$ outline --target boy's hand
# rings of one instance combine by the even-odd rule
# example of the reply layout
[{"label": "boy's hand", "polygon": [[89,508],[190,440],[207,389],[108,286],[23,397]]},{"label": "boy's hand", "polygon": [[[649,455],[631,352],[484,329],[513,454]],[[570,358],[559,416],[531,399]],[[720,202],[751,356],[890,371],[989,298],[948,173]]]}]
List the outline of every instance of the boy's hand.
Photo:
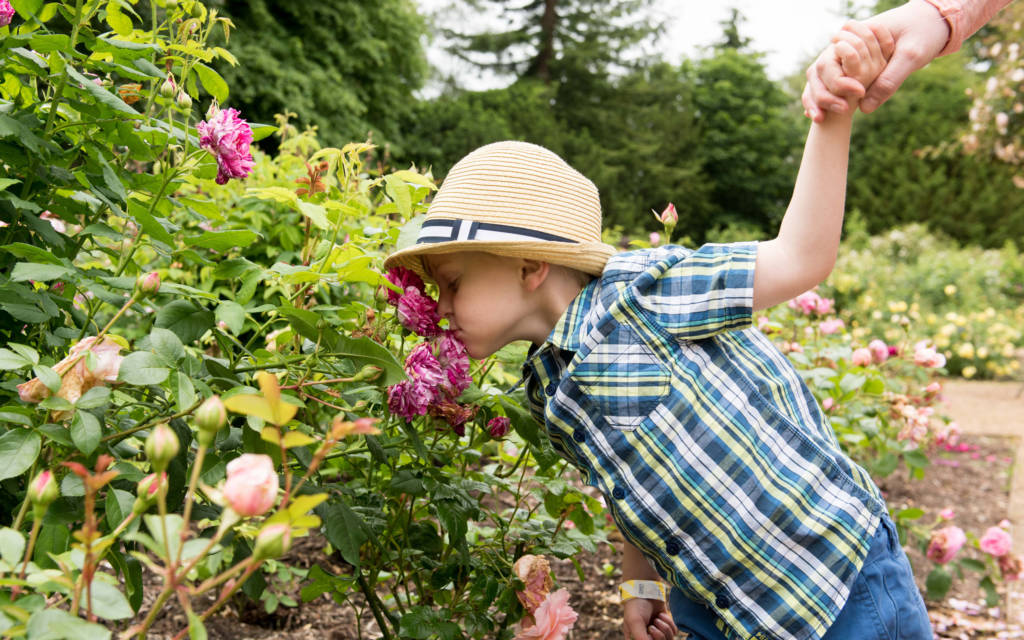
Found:
[{"label": "boy's hand", "polygon": [[[863,87],[869,87],[884,69],[894,50],[895,41],[888,29],[879,25],[868,25],[857,22],[849,22],[832,40],[835,54],[845,76],[857,81]],[[863,93],[847,97],[850,107],[854,109]]]},{"label": "boy's hand", "polygon": [[625,640],[670,640],[676,636],[678,630],[666,608],[666,602],[641,598],[633,598],[623,603],[623,628]]}]

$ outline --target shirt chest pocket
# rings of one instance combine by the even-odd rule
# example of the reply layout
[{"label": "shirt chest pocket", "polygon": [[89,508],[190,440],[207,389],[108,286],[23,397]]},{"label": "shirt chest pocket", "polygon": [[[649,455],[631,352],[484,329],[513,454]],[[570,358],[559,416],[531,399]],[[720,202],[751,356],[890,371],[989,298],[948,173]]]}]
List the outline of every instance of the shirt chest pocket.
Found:
[{"label": "shirt chest pocket", "polygon": [[576,366],[571,376],[590,404],[611,427],[623,430],[634,430],[663,402],[670,390],[670,373],[668,368],[647,345],[636,342],[621,344],[605,342],[596,347]]}]

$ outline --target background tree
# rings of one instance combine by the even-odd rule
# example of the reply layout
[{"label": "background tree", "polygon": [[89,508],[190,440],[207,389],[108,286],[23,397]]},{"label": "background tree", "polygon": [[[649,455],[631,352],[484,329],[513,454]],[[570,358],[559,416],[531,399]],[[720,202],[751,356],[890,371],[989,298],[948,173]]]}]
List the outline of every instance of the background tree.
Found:
[{"label": "background tree", "polygon": [[339,146],[351,140],[365,140],[369,131],[375,132],[375,141],[399,139],[398,121],[414,102],[413,92],[422,86],[428,68],[420,38],[426,33],[426,24],[412,0],[334,0],[319,3],[289,2],[278,0],[220,0],[219,9],[232,18],[237,28],[231,32],[230,48],[240,61],[236,68],[222,63],[218,68],[231,88],[230,104],[241,109],[252,121],[273,122],[274,113],[296,112],[300,121],[318,126],[322,141]]}]

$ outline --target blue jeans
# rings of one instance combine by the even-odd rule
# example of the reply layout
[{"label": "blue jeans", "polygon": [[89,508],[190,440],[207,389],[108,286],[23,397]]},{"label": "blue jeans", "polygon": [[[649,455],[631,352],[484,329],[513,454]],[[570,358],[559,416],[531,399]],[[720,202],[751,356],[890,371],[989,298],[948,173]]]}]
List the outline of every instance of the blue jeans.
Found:
[{"label": "blue jeans", "polygon": [[[899,542],[895,527],[888,515],[883,515],[862,569],[852,587],[850,597],[833,624],[825,634],[822,640],[931,640],[934,636],[924,603],[914,581],[911,568]],[[686,598],[679,589],[673,589],[670,598],[670,609],[677,626],[690,634],[691,640],[727,640],[716,626],[717,617],[712,609]]]}]

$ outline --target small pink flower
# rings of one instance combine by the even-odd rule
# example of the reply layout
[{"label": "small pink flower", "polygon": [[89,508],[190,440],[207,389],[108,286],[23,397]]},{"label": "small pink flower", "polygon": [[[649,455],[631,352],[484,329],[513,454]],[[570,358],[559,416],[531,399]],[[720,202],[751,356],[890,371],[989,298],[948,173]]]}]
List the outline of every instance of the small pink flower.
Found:
[{"label": "small pink flower", "polygon": [[823,400],[822,404],[822,408],[826,411],[830,411],[835,407],[835,401],[832,397],[828,397]]},{"label": "small pink flower", "polygon": [[998,564],[1003,580],[1008,582],[1018,580],[1022,571],[1022,559],[1020,555],[1008,553],[998,557]]},{"label": "small pink flower", "polygon": [[824,315],[830,313],[834,310],[834,300],[821,297],[817,298],[815,306],[815,311],[819,314]]},{"label": "small pink flower", "polygon": [[873,355],[869,348],[861,348],[854,350],[851,356],[851,363],[856,366],[862,366],[862,367],[871,365],[873,361]]},{"label": "small pink flower", "polygon": [[242,516],[255,516],[265,514],[275,503],[279,486],[279,481],[270,457],[262,454],[252,454],[246,453],[236,458],[227,464],[227,477],[223,489],[223,494],[232,510]]},{"label": "small pink flower", "polygon": [[652,246],[658,246],[661,241],[660,234],[657,232],[651,232],[649,235],[649,241]]},{"label": "small pink flower", "polygon": [[938,393],[942,390],[942,386],[938,381],[934,381],[926,386],[924,390],[926,394],[933,395]]},{"label": "small pink flower", "polygon": [[[423,280],[413,271],[404,267],[394,267],[388,271],[385,277],[390,282],[400,288],[403,293],[410,286],[414,287],[419,291],[425,291],[425,286]],[[396,305],[403,294],[394,291],[385,287],[389,304]]]},{"label": "small pink flower", "polygon": [[510,426],[510,421],[508,417],[502,416],[498,416],[491,419],[487,424],[489,435],[495,439],[499,439],[505,436],[509,432]]},{"label": "small pink flower", "polygon": [[950,526],[932,532],[928,545],[926,553],[927,557],[938,564],[946,564],[951,561],[962,547],[966,541],[966,536],[961,528],[954,526]]},{"label": "small pink flower", "polygon": [[673,203],[669,203],[658,217],[659,221],[666,225],[670,225],[675,226],[678,222],[678,214]]},{"label": "small pink flower", "polygon": [[435,397],[432,389],[421,382],[413,380],[405,380],[388,388],[388,402],[389,410],[408,421],[419,415],[425,415],[428,407]]},{"label": "small pink flower", "polygon": [[1012,539],[1010,535],[1006,530],[999,527],[989,527],[982,536],[979,541],[979,548],[984,552],[994,556],[999,557],[1009,553],[1012,547]]},{"label": "small pink flower", "polygon": [[437,313],[437,304],[435,300],[422,294],[416,287],[409,286],[398,300],[397,307],[398,318],[403,327],[421,336],[431,337],[439,334],[441,330],[438,325],[440,318]]},{"label": "small pink flower", "polygon": [[871,352],[875,363],[880,364],[885,362],[889,356],[889,348],[883,340],[875,339],[868,343],[868,348]]},{"label": "small pink flower", "polygon": [[10,0],[0,0],[0,26],[6,26],[10,24],[13,18],[15,11],[9,1]]},{"label": "small pink flower", "polygon": [[563,640],[579,616],[568,603],[570,595],[565,589],[561,589],[548,595],[533,614],[535,622],[532,626],[521,628],[514,640]]},{"label": "small pink flower", "polygon": [[841,330],[845,327],[844,321],[838,318],[831,318],[821,322],[819,325],[819,329],[822,334],[828,335],[833,334]]},{"label": "small pink flower", "polygon": [[915,344],[914,362],[920,366],[928,368],[937,368],[945,366],[946,362],[946,357],[942,354],[937,352],[936,348],[932,346],[928,346],[926,341],[922,341]]},{"label": "small pink flower", "polygon": [[939,512],[939,518],[943,520],[952,520],[955,516],[955,512],[953,508],[947,507]]},{"label": "small pink flower", "polygon": [[196,125],[202,148],[215,156],[218,165],[217,184],[225,184],[230,178],[245,178],[253,171],[254,163],[250,149],[254,136],[248,123],[239,117],[239,112],[232,108],[223,110],[213,107],[208,122],[201,122]]},{"label": "small pink flower", "polygon": [[814,312],[817,308],[820,297],[814,290],[809,290],[788,301],[788,306],[793,309],[801,311],[804,315],[809,315]]}]

